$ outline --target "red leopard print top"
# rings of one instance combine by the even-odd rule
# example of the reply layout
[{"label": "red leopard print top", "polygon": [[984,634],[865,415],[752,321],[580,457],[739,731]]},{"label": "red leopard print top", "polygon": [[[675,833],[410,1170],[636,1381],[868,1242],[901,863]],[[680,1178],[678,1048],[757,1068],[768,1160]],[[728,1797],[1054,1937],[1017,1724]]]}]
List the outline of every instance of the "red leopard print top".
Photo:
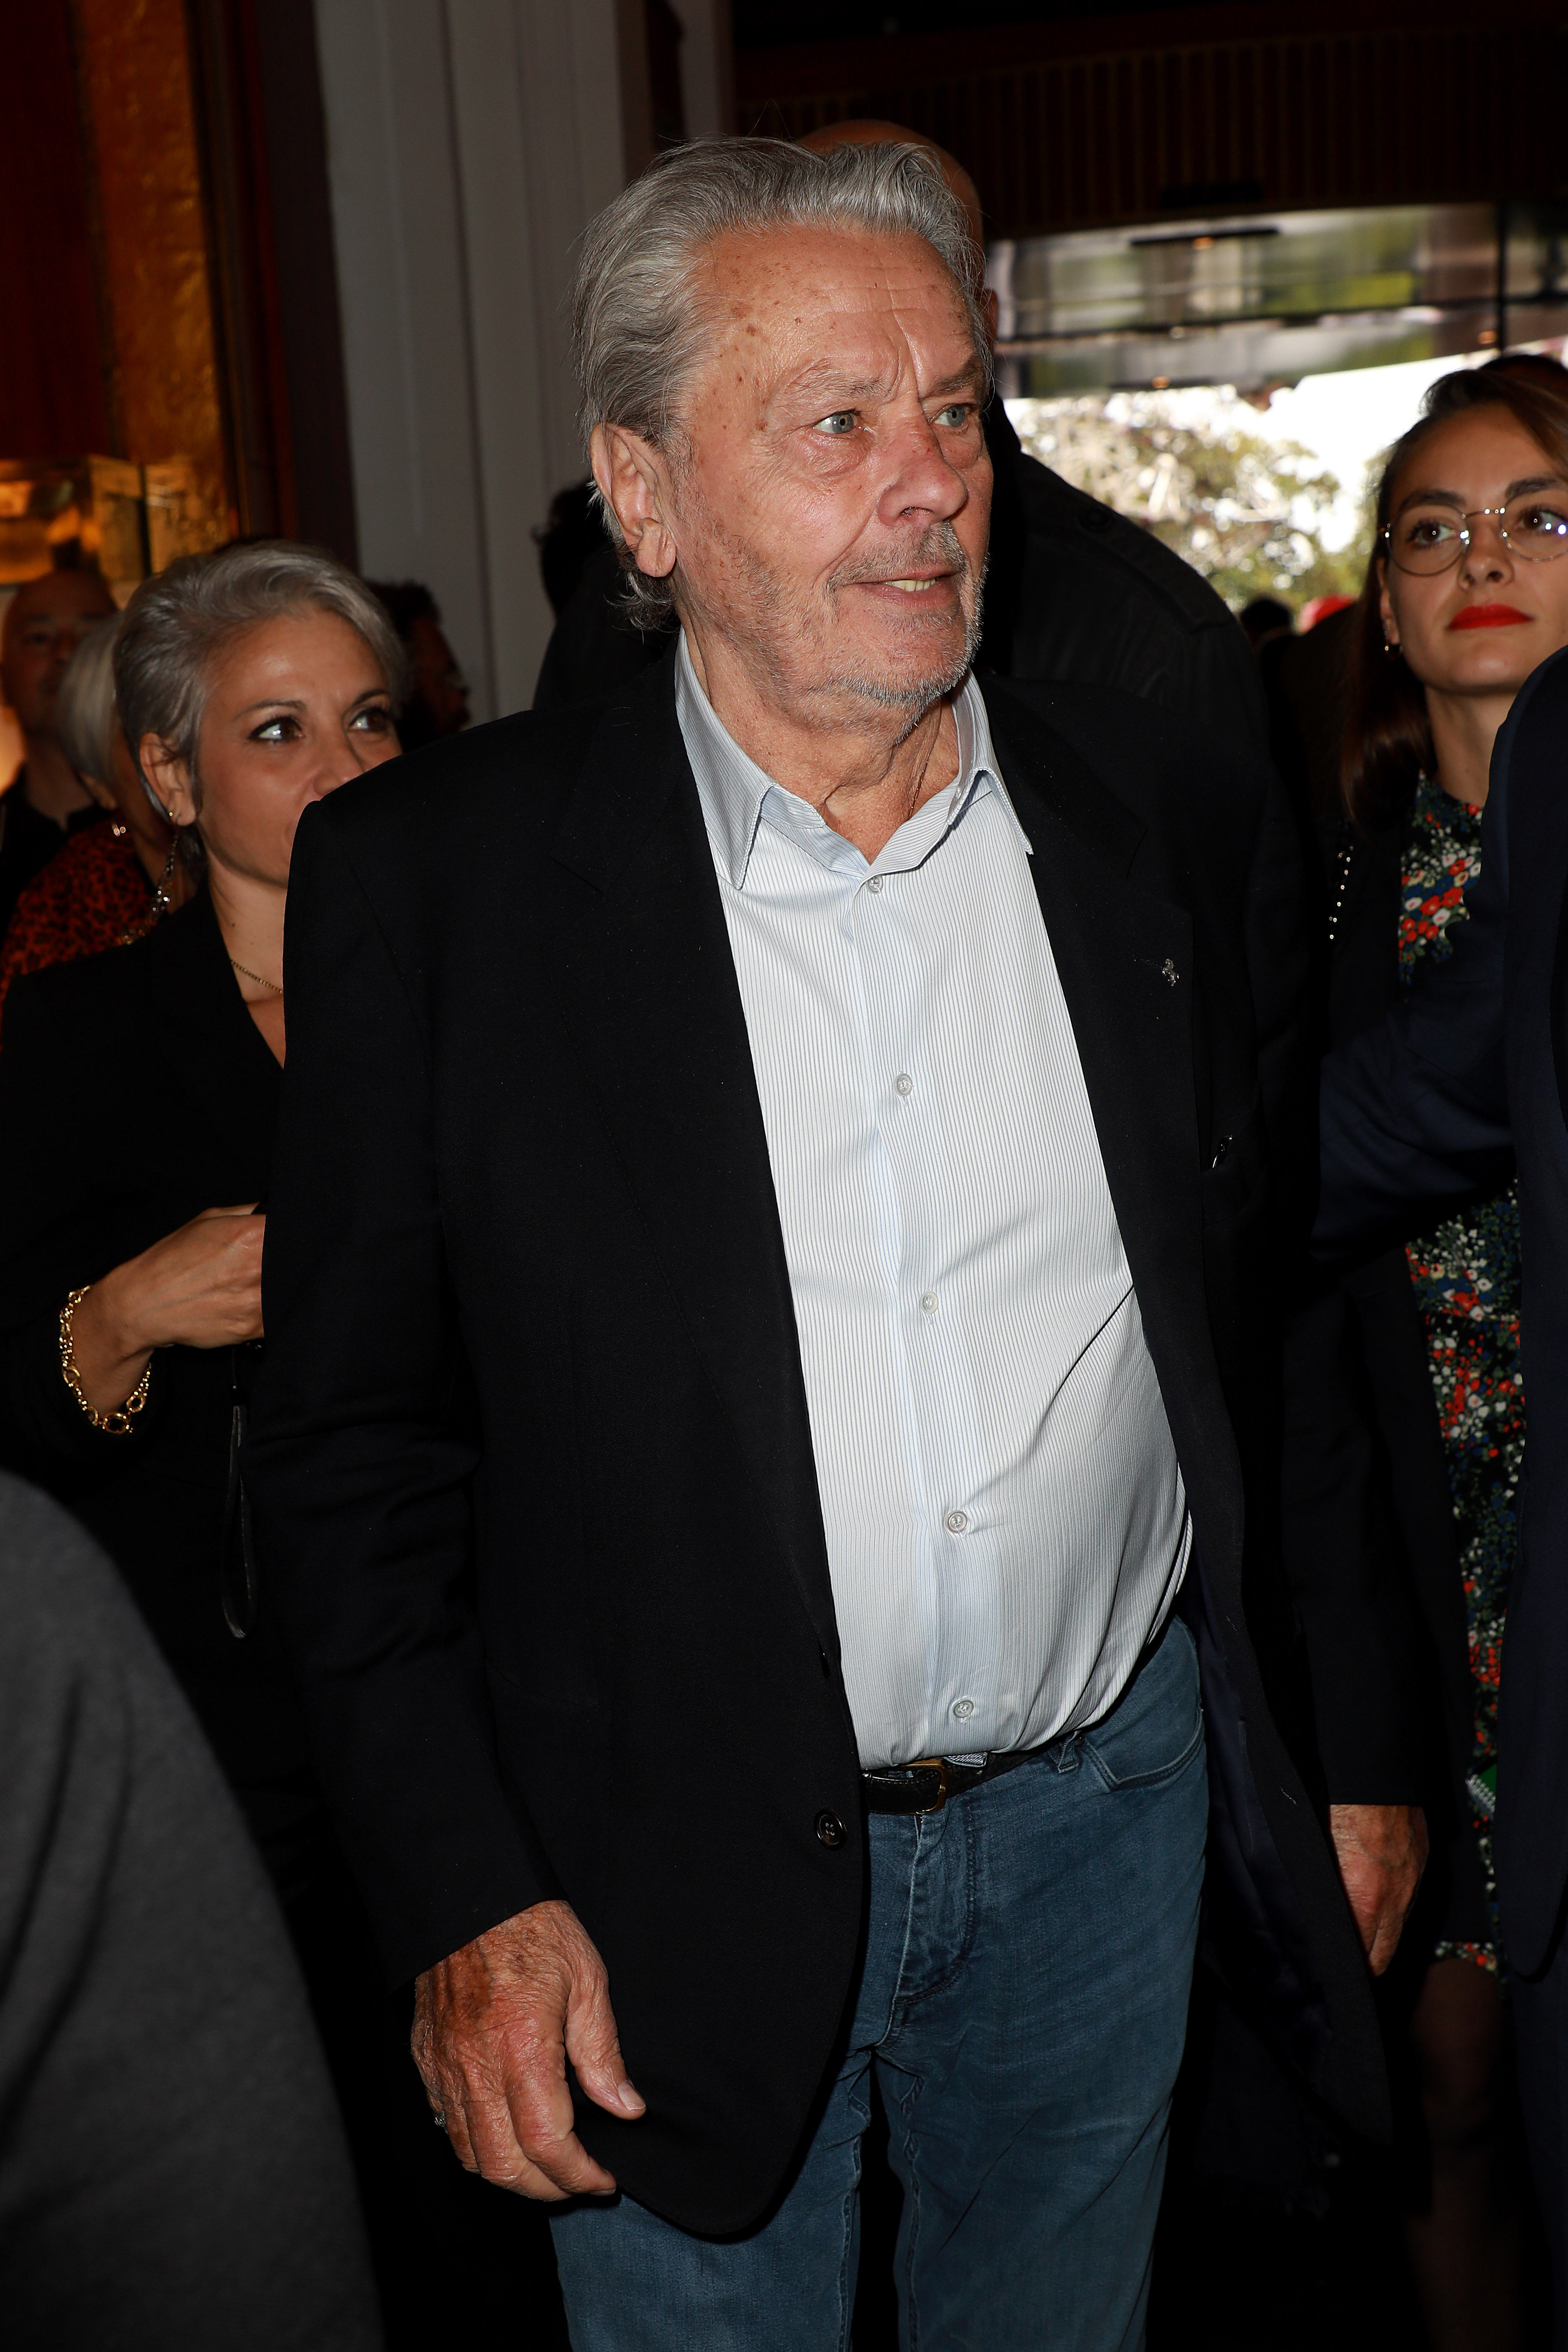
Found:
[{"label": "red leopard print top", "polygon": [[151,886],[128,837],[117,837],[113,823],[92,824],[68,842],[20,895],[0,951],[0,1009],[14,978],[44,967],[92,955],[120,944],[128,929],[147,918],[152,898]]}]

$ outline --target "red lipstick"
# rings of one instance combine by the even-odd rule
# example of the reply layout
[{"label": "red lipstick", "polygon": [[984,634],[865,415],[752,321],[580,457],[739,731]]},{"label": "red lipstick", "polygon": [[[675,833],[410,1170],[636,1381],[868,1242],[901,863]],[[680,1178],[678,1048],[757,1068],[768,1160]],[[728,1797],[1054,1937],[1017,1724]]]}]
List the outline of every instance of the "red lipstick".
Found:
[{"label": "red lipstick", "polygon": [[1501,627],[1528,624],[1531,617],[1515,608],[1502,603],[1490,603],[1464,607],[1448,625],[1450,631]]}]

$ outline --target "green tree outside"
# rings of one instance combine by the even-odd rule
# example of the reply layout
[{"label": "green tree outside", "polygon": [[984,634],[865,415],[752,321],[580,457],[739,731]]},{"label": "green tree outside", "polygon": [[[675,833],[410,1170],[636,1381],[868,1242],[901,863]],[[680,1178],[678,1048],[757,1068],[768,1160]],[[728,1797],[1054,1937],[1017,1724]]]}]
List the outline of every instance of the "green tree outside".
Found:
[{"label": "green tree outside", "polygon": [[1026,447],[1066,478],[1149,530],[1195,567],[1235,611],[1257,596],[1276,595],[1297,608],[1317,595],[1360,593],[1372,537],[1371,500],[1364,485],[1357,530],[1349,545],[1331,551],[1322,543],[1321,528],[1341,494],[1341,484],[1312,452],[1294,443],[1273,443],[1246,429],[1247,404],[1231,391],[1218,388],[1208,394],[1117,394],[1009,404],[1009,413]]}]

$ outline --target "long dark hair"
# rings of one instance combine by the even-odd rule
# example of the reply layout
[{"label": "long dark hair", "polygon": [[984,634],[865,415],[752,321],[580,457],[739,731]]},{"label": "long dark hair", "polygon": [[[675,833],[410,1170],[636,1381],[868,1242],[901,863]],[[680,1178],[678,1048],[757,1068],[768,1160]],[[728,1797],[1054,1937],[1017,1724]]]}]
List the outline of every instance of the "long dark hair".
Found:
[{"label": "long dark hair", "polygon": [[1433,432],[1458,416],[1487,409],[1503,410],[1538,444],[1552,466],[1568,479],[1568,401],[1537,382],[1490,369],[1458,371],[1438,380],[1425,395],[1422,417],[1393,446],[1382,475],[1377,494],[1375,541],[1355,615],[1341,767],[1342,789],[1347,814],[1359,824],[1387,824],[1408,810],[1419,775],[1432,768],[1434,756],[1424,687],[1401,657],[1387,656],[1380,611],[1380,559],[1396,487],[1410,460]]}]

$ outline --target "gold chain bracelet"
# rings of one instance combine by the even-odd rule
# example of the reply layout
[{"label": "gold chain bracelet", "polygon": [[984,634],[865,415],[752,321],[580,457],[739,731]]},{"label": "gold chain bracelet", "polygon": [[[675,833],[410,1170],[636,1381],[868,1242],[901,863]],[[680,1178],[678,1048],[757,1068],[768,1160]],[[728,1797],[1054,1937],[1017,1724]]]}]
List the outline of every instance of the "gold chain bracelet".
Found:
[{"label": "gold chain bracelet", "polygon": [[72,1324],[75,1312],[91,1285],[73,1289],[59,1315],[59,1344],[63,1379],[94,1428],[118,1436],[133,1434],[136,1416],[141,1412],[149,1396],[152,1369],[152,1357],[139,1381],[121,1405],[103,1414],[94,1409],[85,1392],[74,1360]]}]

